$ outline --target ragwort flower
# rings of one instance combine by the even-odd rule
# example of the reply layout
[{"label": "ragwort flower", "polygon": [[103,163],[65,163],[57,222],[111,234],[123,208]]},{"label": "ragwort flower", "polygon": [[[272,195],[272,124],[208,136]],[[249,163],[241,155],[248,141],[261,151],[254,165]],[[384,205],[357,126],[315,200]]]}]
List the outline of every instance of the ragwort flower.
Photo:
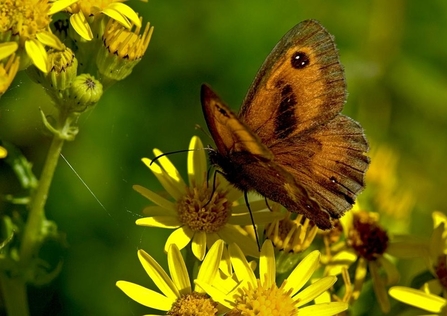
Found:
[{"label": "ragwort flower", "polygon": [[[228,243],[235,242],[243,249],[245,254],[255,257],[259,254],[256,243],[249,233],[240,227],[253,224],[250,215],[247,211],[247,206],[243,204],[239,205],[237,201],[241,196],[241,192],[233,187],[220,175],[216,173],[215,182],[209,183],[207,179],[207,165],[202,143],[198,137],[193,137],[190,143],[188,158],[188,171],[189,185],[185,183],[177,170],[166,156],[159,157],[162,153],[158,150],[154,150],[154,154],[160,158],[156,161],[161,164],[151,163],[150,159],[144,158],[143,162],[150,168],[166,190],[176,200],[173,202],[139,185],[135,185],[134,189],[157,205],[147,207],[143,212],[147,217],[136,220],[136,224],[142,226],[167,228],[175,230],[168,239],[165,245],[165,252],[173,242],[182,249],[192,241],[192,251],[199,260],[203,259],[206,251],[216,240],[222,239]],[[278,214],[272,213],[266,209],[264,199],[249,203],[256,224],[264,224],[278,218]]]},{"label": "ragwort flower", "polygon": [[[18,48],[18,44],[15,42],[8,42],[4,43],[0,43],[0,96],[4,94],[11,84],[18,70],[20,63],[20,58],[15,53]],[[1,61],[5,58],[5,62]]]},{"label": "ragwort flower", "polygon": [[[168,263],[170,274],[170,278],[159,264],[148,254],[142,250],[138,250],[138,257],[146,272],[163,294],[157,292],[127,281],[118,281],[116,284],[125,294],[135,301],[145,306],[166,312],[170,315],[216,315],[226,309],[212,300],[200,287],[196,286],[193,291],[184,260],[177,246],[173,243],[168,250]],[[196,279],[205,282],[211,282],[217,273],[224,246],[223,242],[219,239],[210,249],[203,261]]]},{"label": "ragwort flower", "polygon": [[17,42],[19,47],[17,53],[20,58],[20,69],[25,69],[32,63],[43,72],[48,71],[46,46],[58,49],[62,49],[62,44],[57,37],[49,31],[49,25],[51,21],[51,15],[62,10],[78,0],[60,0],[56,1],[42,0],[3,0],[0,5],[0,42],[7,42],[12,41]]},{"label": "ragwort flower", "polygon": [[426,242],[407,236],[395,236],[391,239],[388,234],[379,224],[379,214],[372,212],[360,211],[358,205],[355,205],[353,209],[340,220],[342,226],[345,239],[338,242],[328,247],[329,253],[322,260],[326,266],[325,270],[325,274],[330,275],[337,275],[346,272],[351,265],[356,263],[353,287],[349,297],[351,302],[357,300],[360,295],[364,283],[368,276],[371,278],[376,298],[382,311],[385,312],[389,311],[390,305],[386,287],[397,283],[400,276],[392,257],[404,259],[422,257],[426,252]]},{"label": "ragwort flower", "polygon": [[264,236],[271,240],[276,250],[276,260],[278,273],[284,273],[288,272],[295,267],[297,263],[301,258],[301,253],[307,249],[312,243],[318,231],[318,227],[311,221],[302,215],[286,211],[281,211],[281,205],[277,203],[273,203],[271,209],[274,213],[283,214],[282,218],[275,219],[272,223],[266,224],[265,229]]},{"label": "ragwort flower", "polygon": [[429,242],[428,255],[428,267],[435,279],[426,282],[424,286],[426,286],[432,294],[439,295],[446,297],[447,293],[447,220],[447,216],[440,212],[433,212],[432,216],[434,224],[434,229]]},{"label": "ragwort flower", "polygon": [[[140,26],[132,24],[129,28],[124,27],[115,20],[110,19],[105,27],[102,39],[102,44],[98,52],[96,60],[96,64],[104,82],[113,82],[124,79],[131,73],[133,68],[138,64],[145,53],[148,47],[154,29],[148,22],[143,31]],[[141,25],[142,18],[139,19]]]},{"label": "ragwort flower", "polygon": [[[231,309],[229,315],[256,315],[267,316],[298,315],[302,316],[309,315],[334,315],[347,310],[348,304],[344,302],[333,302],[304,306],[317,298],[337,281],[336,276],[328,276],[317,280],[304,289],[303,288],[312,276],[314,272],[319,266],[320,253],[314,250],[300,262],[285,281],[278,287],[276,283],[276,267],[274,251],[271,241],[266,239],[261,250],[259,269],[259,278],[256,277],[251,267],[240,248],[235,244],[229,245],[229,251],[235,278],[227,278],[228,285],[223,287],[220,281],[217,287],[215,283],[206,282],[202,280],[196,280],[196,284],[203,288],[214,300]],[[230,292],[224,289],[231,289]]]},{"label": "ragwort flower", "polygon": [[70,17],[70,22],[75,31],[85,40],[89,41],[98,36],[98,34],[102,35],[100,22],[104,14],[105,15],[117,21],[129,30],[133,24],[140,28],[141,26],[141,22],[136,12],[131,8],[125,4],[121,3],[125,0],[104,0],[100,1],[90,0],[79,0],[66,10],[72,14]]}]

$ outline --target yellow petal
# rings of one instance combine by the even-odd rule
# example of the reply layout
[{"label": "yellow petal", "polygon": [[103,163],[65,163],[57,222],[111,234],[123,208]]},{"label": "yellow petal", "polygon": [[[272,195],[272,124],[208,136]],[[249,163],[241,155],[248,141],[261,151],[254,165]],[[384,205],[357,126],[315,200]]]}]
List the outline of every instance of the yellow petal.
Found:
[{"label": "yellow petal", "polygon": [[221,257],[221,262],[220,260],[219,268],[226,276],[230,276],[232,272],[231,262],[229,253],[227,248],[225,246],[224,248]]},{"label": "yellow petal", "polygon": [[17,42],[7,42],[3,43],[0,43],[0,61],[7,57],[11,55],[18,49],[18,45]]},{"label": "yellow petal", "polygon": [[65,49],[65,45],[61,42],[57,36],[49,32],[45,31],[39,33],[37,33],[36,36],[39,41],[46,46],[48,46],[62,51],[63,50]]},{"label": "yellow petal", "polygon": [[261,250],[260,263],[259,278],[263,287],[269,288],[275,283],[276,271],[276,267],[275,256],[273,246],[271,240],[265,240]]},{"label": "yellow petal", "polygon": [[133,189],[148,199],[160,206],[169,210],[174,210],[172,211],[176,211],[175,204],[162,197],[146,188],[139,185],[135,185],[134,184]]},{"label": "yellow petal", "polygon": [[194,235],[192,243],[192,251],[195,256],[198,260],[202,261],[205,255],[206,251],[206,233],[201,231],[197,231]]},{"label": "yellow petal", "polygon": [[320,279],[310,285],[301,291],[296,295],[292,298],[297,302],[298,307],[302,306],[313,300],[325,291],[329,289],[338,279],[334,276],[329,276]]},{"label": "yellow petal", "polygon": [[179,227],[183,224],[175,217],[171,216],[155,216],[153,217],[147,217],[136,220],[136,225],[140,226],[153,227],[165,228],[170,229],[174,229]]},{"label": "yellow petal", "polygon": [[349,266],[357,260],[357,255],[350,249],[348,250],[343,250],[335,254],[332,258],[330,264],[326,266],[325,274],[329,275],[336,275],[341,274],[344,268],[349,268]]},{"label": "yellow petal", "polygon": [[187,244],[189,244],[194,235],[194,231],[193,233],[188,227],[182,226],[171,233],[167,240],[165,244],[164,250],[166,253],[168,249],[171,244],[176,244],[180,250],[184,248]]},{"label": "yellow petal", "polygon": [[447,224],[447,216],[441,212],[437,211],[434,211],[432,214],[433,221],[434,225],[433,227],[437,227],[438,226],[442,223]]},{"label": "yellow petal", "polygon": [[[162,157],[157,160],[160,162],[161,166],[156,163],[152,163],[152,160],[145,158],[142,159],[143,163],[152,171],[164,188],[173,198],[177,200],[185,194],[185,189],[186,185],[175,167],[169,160],[167,157]],[[157,155],[161,153],[158,149],[154,149],[154,151]]]},{"label": "yellow petal", "polygon": [[218,232],[219,236],[229,244],[234,243],[238,244],[239,247],[245,255],[253,257],[259,257],[259,252],[258,247],[256,241],[252,237],[248,235],[247,231],[238,226],[230,225],[226,225]]},{"label": "yellow petal", "polygon": [[244,254],[241,250],[236,243],[231,243],[228,248],[230,255],[231,261],[233,268],[238,280],[250,283],[255,286],[257,285],[256,278],[246,259]]},{"label": "yellow petal", "polygon": [[288,290],[292,289],[291,295],[293,295],[301,289],[305,285],[319,265],[320,255],[319,251],[315,250],[307,255],[295,268],[292,272],[287,279],[288,280],[284,287],[284,291],[288,291]]},{"label": "yellow petal", "polygon": [[231,302],[235,300],[229,299],[228,300],[224,293],[223,294],[220,290],[209,284],[200,280],[196,280],[195,283],[207,293],[213,300],[213,301],[217,302],[221,304],[229,309],[231,309],[235,306],[232,306]]},{"label": "yellow petal", "polygon": [[198,185],[206,181],[207,167],[207,162],[205,154],[205,150],[203,149],[203,145],[199,137],[193,136],[190,142],[189,146],[189,150],[188,154],[187,163],[188,176],[190,185],[194,183]]},{"label": "yellow petal", "polygon": [[[155,156],[162,169],[164,169],[169,176],[177,183],[182,186],[186,186],[180,174],[175,166],[169,159],[166,155],[163,155],[163,152],[158,149],[154,149],[153,152]],[[153,165],[152,161],[147,158],[143,158],[142,160],[150,169],[152,164]]]},{"label": "yellow petal", "polygon": [[151,279],[164,295],[172,299],[175,299],[181,297],[175,285],[163,269],[157,262],[156,260],[143,250],[138,250],[138,257],[143,267],[148,275]]},{"label": "yellow petal", "polygon": [[[139,18],[137,13],[130,7],[125,4],[117,2],[114,2],[107,6],[107,7],[103,12],[112,18],[120,22],[121,22],[121,20],[114,18],[118,15],[120,15],[126,18],[126,22],[129,26],[127,27],[130,28],[130,25],[127,20],[128,19],[133,22],[133,24],[137,26],[139,28],[141,28],[141,22]],[[123,24],[124,27],[127,24]]]},{"label": "yellow petal", "polygon": [[0,146],[0,158],[5,158],[7,155],[7,151],[4,147]]},{"label": "yellow petal", "polygon": [[191,292],[191,285],[187,269],[185,263],[181,254],[176,244],[171,244],[168,250],[168,265],[171,277],[173,282],[181,295],[185,295]]},{"label": "yellow petal", "polygon": [[48,15],[52,15],[58,12],[63,10],[69,6],[77,2],[79,0],[61,0],[53,2],[52,3],[50,10],[48,11]]},{"label": "yellow petal", "polygon": [[172,305],[177,299],[169,298],[151,290],[130,282],[124,281],[117,281],[115,285],[119,288],[128,296],[133,300],[145,306],[159,310],[166,311],[171,310]]},{"label": "yellow petal", "polygon": [[128,29],[130,29],[132,25],[128,19],[123,15],[119,12],[110,8],[104,8],[106,9],[102,10],[102,13],[117,21],[118,22],[124,27]]},{"label": "yellow petal", "polygon": [[355,300],[359,296],[367,273],[367,262],[364,258],[360,257],[357,264],[357,269],[356,267],[355,273],[353,291],[353,297]]},{"label": "yellow petal", "polygon": [[333,302],[329,303],[321,304],[307,306],[299,309],[299,315],[302,316],[321,316],[336,315],[348,309],[349,306],[348,303],[342,302]]},{"label": "yellow petal", "polygon": [[414,289],[406,287],[399,286],[395,286],[389,290],[389,294],[394,298],[409,305],[417,307],[433,313],[440,313],[444,305],[446,305],[447,301],[443,298]]},{"label": "yellow petal", "polygon": [[93,38],[93,34],[89,24],[88,23],[82,11],[78,13],[72,14],[70,17],[70,22],[75,31],[83,38],[88,41],[92,40]]},{"label": "yellow petal", "polygon": [[[200,280],[206,283],[211,284],[215,277],[219,268],[223,250],[224,248],[224,242],[221,240],[217,240],[209,250],[204,260],[203,261],[197,276],[197,280]],[[200,289],[196,289],[196,291],[200,292]]]},{"label": "yellow petal", "polygon": [[47,54],[44,47],[42,43],[35,39],[33,39],[25,42],[25,49],[27,53],[27,54],[31,59],[36,67],[43,72],[46,73],[48,72],[47,67],[47,58],[48,60]]}]

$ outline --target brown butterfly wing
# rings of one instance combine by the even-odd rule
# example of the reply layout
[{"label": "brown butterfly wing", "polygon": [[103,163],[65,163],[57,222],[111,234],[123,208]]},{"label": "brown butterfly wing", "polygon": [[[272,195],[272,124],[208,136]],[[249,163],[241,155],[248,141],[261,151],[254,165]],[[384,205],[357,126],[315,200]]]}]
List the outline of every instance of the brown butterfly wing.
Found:
[{"label": "brown butterfly wing", "polygon": [[309,196],[304,187],[297,182],[290,173],[273,161],[274,157],[272,153],[248,127],[233,113],[207,85],[202,85],[201,94],[202,107],[208,127],[216,144],[217,149],[209,152],[211,163],[220,167],[228,181],[243,191],[257,191],[262,195],[290,207],[297,210],[297,204],[303,207],[301,213],[312,219],[322,228],[331,228],[330,214],[320,215],[318,219],[313,211],[320,205]]},{"label": "brown butterfly wing", "polygon": [[322,25],[312,19],[300,23],[286,33],[280,41],[274,48],[260,69],[243,103],[240,114],[241,119],[255,132],[268,147],[272,144],[289,136],[312,128],[330,120],[341,111],[346,99],[346,87],[343,70],[339,60],[333,38]]},{"label": "brown butterfly wing", "polygon": [[370,160],[363,154],[369,149],[361,127],[351,119],[339,114],[346,99],[346,89],[343,71],[332,37],[318,22],[310,20],[300,23],[287,33],[275,47],[261,68],[245,99],[238,119],[207,86],[202,87],[202,106],[208,126],[218,148],[210,153],[211,162],[220,166],[228,180],[243,191],[255,190],[264,196],[281,204],[291,211],[303,214],[323,229],[331,228],[331,218],[338,218],[353,204],[356,196],[364,187],[364,174]]},{"label": "brown butterfly wing", "polygon": [[291,211],[303,214],[323,229],[331,227],[330,218],[338,218],[353,205],[356,196],[364,187],[364,175],[369,163],[367,155],[368,145],[361,126],[350,118],[339,114],[346,99],[346,86],[343,71],[332,36],[317,21],[309,20],[299,24],[289,31],[275,47],[262,66],[245,99],[240,114],[241,120],[260,137],[262,142],[269,148],[275,157],[271,164],[283,170],[294,178],[288,185],[306,190],[311,201],[316,201],[318,205],[313,204],[286,194],[276,192],[280,187],[265,196],[282,204]]},{"label": "brown butterfly wing", "polygon": [[[368,150],[368,145],[360,125],[352,119],[343,115],[337,115],[335,118],[317,128],[313,129],[311,133],[298,134],[275,144],[271,149],[275,156],[275,162],[285,169],[293,178],[305,187],[310,196],[318,202],[319,208],[313,210],[314,216],[308,217],[318,223],[313,217],[329,212],[331,218],[339,218],[347,210],[351,208],[355,201],[356,195],[362,191],[365,185],[364,176],[370,160],[365,154]],[[297,205],[288,210],[302,213],[304,205]]]},{"label": "brown butterfly wing", "polygon": [[273,159],[273,155],[269,149],[262,143],[258,136],[253,133],[220,99],[208,85],[203,84],[201,88],[201,98],[202,108],[208,128],[217,147],[217,151],[222,155],[227,156],[235,152],[241,152],[245,151],[249,152],[253,155],[261,157],[268,160]]}]

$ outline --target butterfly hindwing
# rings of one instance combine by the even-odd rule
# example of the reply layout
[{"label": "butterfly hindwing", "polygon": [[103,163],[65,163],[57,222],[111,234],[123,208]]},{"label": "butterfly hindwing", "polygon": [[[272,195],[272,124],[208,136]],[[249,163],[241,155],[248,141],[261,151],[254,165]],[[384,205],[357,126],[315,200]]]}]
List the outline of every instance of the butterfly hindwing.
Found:
[{"label": "butterfly hindwing", "polygon": [[[275,156],[275,162],[284,168],[294,179],[305,187],[311,197],[318,201],[320,209],[329,213],[332,218],[339,218],[347,210],[351,208],[354,203],[357,194],[361,192],[365,186],[364,175],[369,163],[369,159],[365,154],[368,150],[368,145],[360,125],[352,119],[343,115],[337,115],[334,119],[304,135],[297,135],[270,148]],[[290,148],[300,148],[291,152]],[[313,212],[318,215],[319,208]],[[300,210],[288,209],[301,213]]]}]

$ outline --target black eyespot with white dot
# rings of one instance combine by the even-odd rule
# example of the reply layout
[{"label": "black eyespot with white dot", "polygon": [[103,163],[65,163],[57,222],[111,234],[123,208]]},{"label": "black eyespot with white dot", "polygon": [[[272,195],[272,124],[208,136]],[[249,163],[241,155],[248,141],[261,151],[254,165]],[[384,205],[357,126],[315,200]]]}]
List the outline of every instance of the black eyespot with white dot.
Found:
[{"label": "black eyespot with white dot", "polygon": [[296,52],[292,55],[291,62],[292,67],[296,69],[302,69],[306,67],[306,66],[310,64],[310,60],[308,55],[306,53],[299,51],[297,52]]}]

